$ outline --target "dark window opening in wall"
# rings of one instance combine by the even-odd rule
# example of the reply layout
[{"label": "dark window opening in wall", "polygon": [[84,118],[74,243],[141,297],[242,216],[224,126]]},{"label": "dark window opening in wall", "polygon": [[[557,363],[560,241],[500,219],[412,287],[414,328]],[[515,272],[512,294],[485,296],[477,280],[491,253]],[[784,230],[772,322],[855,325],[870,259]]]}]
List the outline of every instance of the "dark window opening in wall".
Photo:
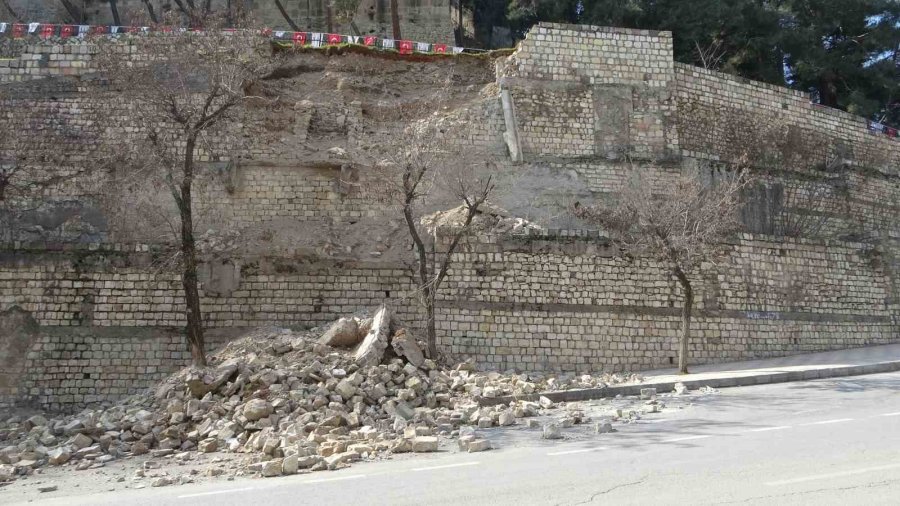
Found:
[{"label": "dark window opening in wall", "polygon": [[384,290],[385,298],[390,298],[391,296],[391,292],[388,290]]},{"label": "dark window opening in wall", "polygon": [[90,374],[88,373],[83,373],[83,379],[90,379]]},{"label": "dark window opening in wall", "polygon": [[670,356],[669,358],[668,356],[669,363],[670,365],[674,365],[674,357]]}]

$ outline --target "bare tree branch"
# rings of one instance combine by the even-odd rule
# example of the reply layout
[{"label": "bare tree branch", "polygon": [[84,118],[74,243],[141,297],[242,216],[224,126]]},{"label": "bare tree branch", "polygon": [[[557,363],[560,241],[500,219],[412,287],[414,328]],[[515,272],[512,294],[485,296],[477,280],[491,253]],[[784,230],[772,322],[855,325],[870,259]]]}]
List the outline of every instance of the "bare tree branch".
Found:
[{"label": "bare tree branch", "polygon": [[677,280],[683,291],[682,330],[679,346],[679,372],[687,374],[691,314],[694,298],[694,290],[690,275],[704,262],[713,261],[728,236],[740,228],[738,217],[742,191],[751,180],[743,169],[715,174],[716,178],[705,181],[696,173],[679,175],[674,182],[663,185],[653,181],[649,172],[632,164],[632,176],[620,193],[612,202],[586,207],[575,205],[574,212],[577,216],[606,230],[626,253],[636,257],[645,256],[661,262]]},{"label": "bare tree branch", "polygon": [[291,28],[292,30],[296,31],[300,31],[299,26],[295,23],[287,12],[283,5],[282,6],[281,0],[274,0],[275,4],[282,16]]},{"label": "bare tree branch", "polygon": [[13,19],[18,22],[22,22],[22,18],[18,14],[10,5],[7,0],[0,0],[0,4],[7,10]]}]

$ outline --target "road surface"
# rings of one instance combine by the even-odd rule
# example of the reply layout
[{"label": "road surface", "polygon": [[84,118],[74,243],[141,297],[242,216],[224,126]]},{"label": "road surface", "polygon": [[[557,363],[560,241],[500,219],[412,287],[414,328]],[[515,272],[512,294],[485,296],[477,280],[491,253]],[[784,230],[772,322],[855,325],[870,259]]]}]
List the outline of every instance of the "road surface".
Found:
[{"label": "road surface", "polygon": [[619,426],[620,431],[574,442],[540,441],[538,431],[521,430],[487,433],[500,449],[474,454],[431,454],[393,461],[359,464],[345,470],[268,479],[250,478],[210,483],[73,496],[11,495],[0,490],[0,503],[8,504],[30,499],[29,504],[142,505],[261,505],[268,504],[405,505],[519,505],[650,504],[900,504],[900,373],[885,374],[720,390],[718,394],[698,396],[692,407],[673,413],[650,415],[636,424]]}]

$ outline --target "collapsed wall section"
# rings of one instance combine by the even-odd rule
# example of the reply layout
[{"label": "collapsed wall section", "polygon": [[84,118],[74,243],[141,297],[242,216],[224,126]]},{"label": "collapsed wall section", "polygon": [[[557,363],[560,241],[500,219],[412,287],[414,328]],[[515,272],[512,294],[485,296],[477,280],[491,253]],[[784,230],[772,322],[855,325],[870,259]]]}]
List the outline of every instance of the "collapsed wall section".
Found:
[{"label": "collapsed wall section", "polygon": [[[5,337],[28,332],[23,346],[2,348],[4,362],[19,366],[13,375],[0,370],[0,405],[33,404],[55,410],[68,410],[134,393],[189,363],[190,355],[181,331],[185,321],[183,295],[178,274],[157,263],[162,253],[146,247],[117,245],[73,247],[56,250],[18,249],[9,244],[0,254],[0,328],[11,327]],[[410,322],[419,321],[418,307],[410,297],[412,289],[402,265],[365,265],[314,263],[286,258],[216,262],[201,267],[201,303],[211,349],[248,328],[272,325],[311,327],[387,302],[399,317]],[[5,312],[28,315],[26,319],[7,317]]]}]

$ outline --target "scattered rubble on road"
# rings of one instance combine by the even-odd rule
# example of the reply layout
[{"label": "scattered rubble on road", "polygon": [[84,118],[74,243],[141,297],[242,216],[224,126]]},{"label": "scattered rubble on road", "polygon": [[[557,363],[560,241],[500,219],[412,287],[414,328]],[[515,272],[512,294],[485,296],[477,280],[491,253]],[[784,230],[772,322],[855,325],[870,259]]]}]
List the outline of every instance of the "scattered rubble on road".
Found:
[{"label": "scattered rubble on road", "polygon": [[[232,342],[211,357],[209,368],[188,367],[162,381],[154,391],[135,396],[106,409],[86,410],[77,415],[54,418],[38,415],[0,420],[0,483],[40,471],[41,466],[62,466],[76,470],[97,469],[114,460],[142,455],[149,457],[132,478],[134,488],[192,482],[198,471],[177,476],[162,468],[194,461],[201,455],[240,455],[240,466],[208,468],[206,476],[255,474],[266,477],[342,468],[359,461],[374,460],[401,453],[435,452],[455,438],[460,451],[479,452],[495,447],[479,429],[502,427],[540,428],[543,439],[564,439],[565,429],[591,421],[575,403],[555,403],[542,395],[537,402],[517,401],[488,407],[480,406],[477,399],[579,388],[590,388],[640,379],[637,375],[539,375],[475,371],[472,362],[445,368],[424,356],[421,343],[392,317],[388,308],[382,307],[372,316],[342,318],[327,328],[298,332],[282,329],[261,330]],[[595,435],[613,432],[613,421],[628,423],[661,407],[654,389],[643,389],[639,409],[611,409],[594,426]],[[552,416],[552,421],[544,423],[528,418]]]}]

